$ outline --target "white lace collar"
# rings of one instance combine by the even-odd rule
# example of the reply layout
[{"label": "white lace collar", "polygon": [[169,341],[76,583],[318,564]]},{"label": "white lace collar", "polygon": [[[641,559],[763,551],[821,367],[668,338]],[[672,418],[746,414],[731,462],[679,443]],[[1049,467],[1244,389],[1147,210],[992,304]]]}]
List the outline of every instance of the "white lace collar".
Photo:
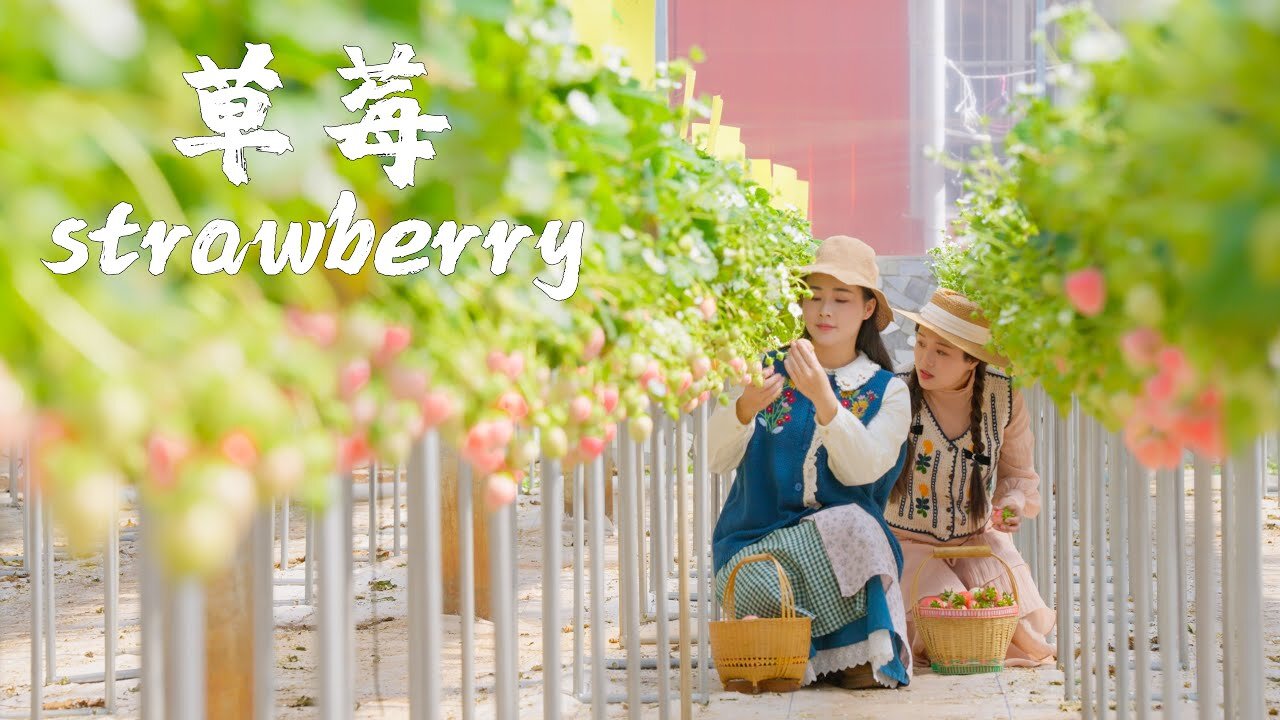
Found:
[{"label": "white lace collar", "polygon": [[827,370],[828,374],[834,375],[838,386],[843,391],[851,391],[856,390],[872,378],[877,371],[881,369],[879,365],[873,361],[864,353],[859,353],[857,357],[850,363],[834,370]]}]

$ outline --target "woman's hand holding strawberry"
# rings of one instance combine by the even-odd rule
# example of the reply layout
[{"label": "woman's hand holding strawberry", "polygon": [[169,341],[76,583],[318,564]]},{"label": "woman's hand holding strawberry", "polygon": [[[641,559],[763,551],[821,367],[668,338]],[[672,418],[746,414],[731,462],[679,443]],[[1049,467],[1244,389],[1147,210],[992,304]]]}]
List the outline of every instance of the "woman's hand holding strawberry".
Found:
[{"label": "woman's hand holding strawberry", "polygon": [[784,365],[793,385],[812,402],[815,407],[818,422],[823,425],[829,424],[838,412],[840,405],[831,387],[828,374],[819,362],[811,342],[802,338],[792,343]]}]

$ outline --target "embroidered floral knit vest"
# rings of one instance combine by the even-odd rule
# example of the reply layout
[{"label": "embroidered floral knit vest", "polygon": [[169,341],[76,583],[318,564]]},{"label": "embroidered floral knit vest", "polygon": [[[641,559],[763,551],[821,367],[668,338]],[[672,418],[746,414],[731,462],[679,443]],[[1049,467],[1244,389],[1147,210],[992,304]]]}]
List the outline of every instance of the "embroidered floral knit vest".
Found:
[{"label": "embroidered floral knit vest", "polygon": [[1012,388],[1010,379],[1001,373],[989,369],[984,383],[982,428],[983,452],[975,459],[970,429],[956,439],[948,439],[927,404],[913,420],[910,439],[914,441],[915,454],[906,461],[913,469],[911,487],[909,493],[894,493],[885,512],[889,525],[895,528],[929,536],[943,542],[976,534],[984,529],[988,518],[970,518],[969,501],[973,462],[978,462],[982,481],[986,484],[988,497],[992,497],[996,479],[996,467],[1005,430],[1012,413]]}]

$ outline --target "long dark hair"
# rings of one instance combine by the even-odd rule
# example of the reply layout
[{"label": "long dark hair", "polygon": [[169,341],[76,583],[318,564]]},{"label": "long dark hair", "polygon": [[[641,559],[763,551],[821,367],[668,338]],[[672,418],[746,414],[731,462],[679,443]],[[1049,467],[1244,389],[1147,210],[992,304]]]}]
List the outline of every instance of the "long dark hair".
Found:
[{"label": "long dark hair", "polygon": [[[870,300],[875,300],[877,304],[877,312],[862,322],[855,341],[855,350],[866,355],[883,369],[893,372],[893,367],[889,353],[885,345],[881,334],[875,323],[876,316],[880,310],[879,301],[871,291],[864,287],[857,286],[862,294],[864,303]],[[805,339],[812,339],[806,326],[801,336]]]},{"label": "long dark hair", "polygon": [[[985,484],[982,480],[980,459],[986,453],[982,430],[982,415],[987,363],[979,359],[973,371],[974,375],[969,434],[973,444],[973,457],[969,487],[969,511],[975,522],[982,523],[989,510],[989,500]],[[908,449],[905,461],[892,493],[897,497],[909,496],[915,465],[914,461],[918,434],[913,431],[908,437]],[[917,371],[913,365],[906,383],[910,393],[912,423],[918,428],[924,404],[923,390],[920,386]],[[987,464],[995,463],[992,458]],[[966,358],[976,359],[966,354]]]}]

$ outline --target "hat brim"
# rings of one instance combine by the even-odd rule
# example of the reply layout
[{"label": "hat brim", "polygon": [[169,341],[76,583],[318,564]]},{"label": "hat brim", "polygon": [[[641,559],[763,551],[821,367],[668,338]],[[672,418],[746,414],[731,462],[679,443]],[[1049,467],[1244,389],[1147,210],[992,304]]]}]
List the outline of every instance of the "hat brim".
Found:
[{"label": "hat brim", "polygon": [[893,322],[893,311],[884,293],[875,287],[870,279],[859,273],[849,271],[848,269],[826,264],[813,264],[800,267],[800,275],[823,274],[830,275],[845,284],[864,288],[872,292],[877,302],[875,311],[872,318],[878,331],[882,332]]},{"label": "hat brim", "polygon": [[983,346],[955,335],[939,328],[922,317],[917,313],[895,308],[895,312],[912,321],[918,326],[923,326],[969,354],[991,365],[1002,368],[1006,367],[1011,363],[1008,359],[996,353],[990,351]]}]

